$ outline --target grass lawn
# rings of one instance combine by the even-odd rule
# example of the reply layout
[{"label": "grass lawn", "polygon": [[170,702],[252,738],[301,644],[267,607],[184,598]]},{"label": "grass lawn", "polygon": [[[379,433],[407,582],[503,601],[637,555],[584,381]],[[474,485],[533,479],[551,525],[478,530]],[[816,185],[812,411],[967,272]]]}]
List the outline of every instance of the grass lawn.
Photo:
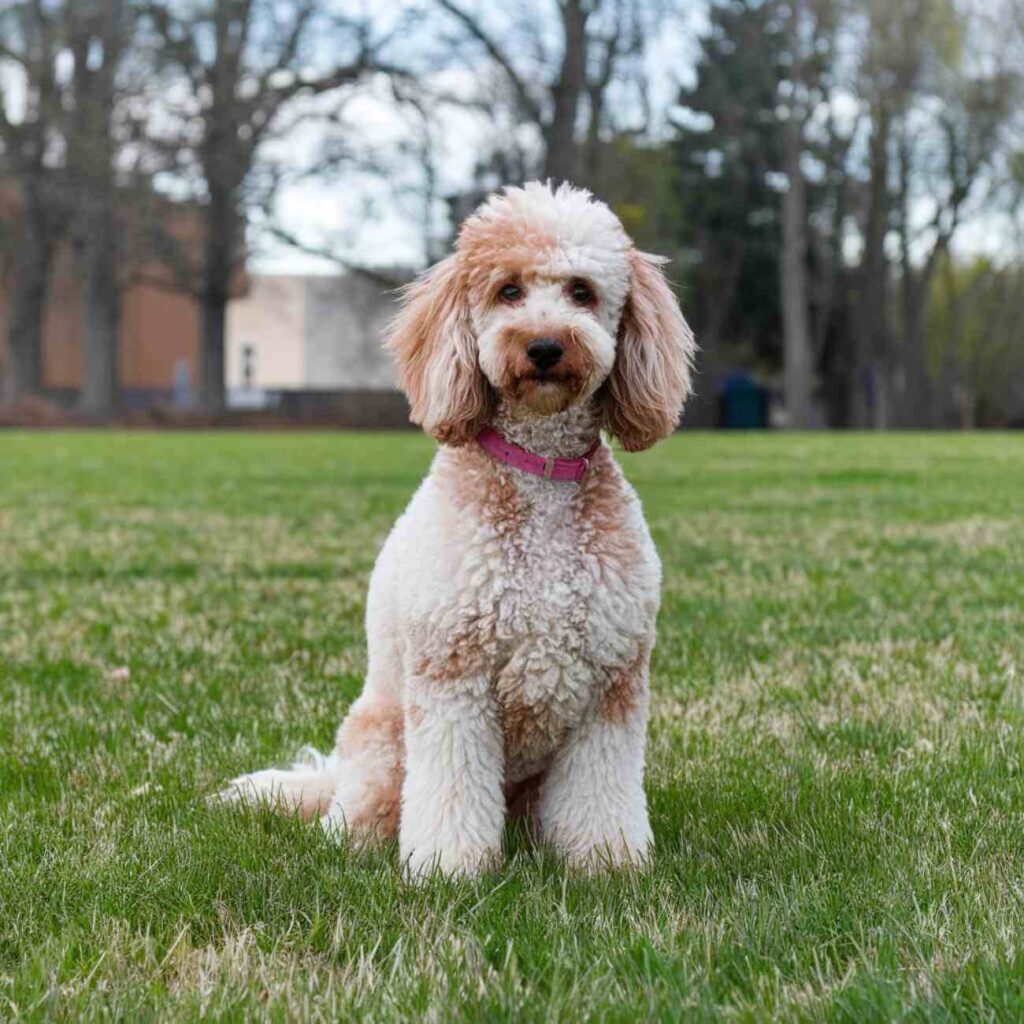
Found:
[{"label": "grass lawn", "polygon": [[410,435],[0,433],[0,1020],[386,1019],[473,1020],[896,1020],[1021,1019],[1024,1001],[1024,436],[683,436],[623,463],[642,495],[666,569],[655,671],[647,785],[656,837],[655,867],[645,876],[576,878],[514,831],[505,868],[474,883],[404,884],[394,850],[363,855],[332,844],[314,828],[262,811],[208,808],[204,797],[237,772],[283,762],[306,742],[326,749],[342,713],[362,685],[364,588],[377,548],[429,463],[431,443]]}]

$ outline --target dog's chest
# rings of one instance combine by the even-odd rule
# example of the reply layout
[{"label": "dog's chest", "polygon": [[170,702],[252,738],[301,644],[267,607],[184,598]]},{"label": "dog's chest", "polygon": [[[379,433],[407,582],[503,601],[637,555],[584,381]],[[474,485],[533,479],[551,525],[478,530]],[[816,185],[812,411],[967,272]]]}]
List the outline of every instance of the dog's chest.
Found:
[{"label": "dog's chest", "polygon": [[487,570],[479,576],[482,584],[476,596],[480,624],[491,633],[493,655],[489,668],[505,735],[510,776],[520,777],[538,769],[601,698],[616,667],[632,660],[652,628],[651,599],[642,543],[621,536],[608,544],[569,501],[536,509],[485,544]]}]

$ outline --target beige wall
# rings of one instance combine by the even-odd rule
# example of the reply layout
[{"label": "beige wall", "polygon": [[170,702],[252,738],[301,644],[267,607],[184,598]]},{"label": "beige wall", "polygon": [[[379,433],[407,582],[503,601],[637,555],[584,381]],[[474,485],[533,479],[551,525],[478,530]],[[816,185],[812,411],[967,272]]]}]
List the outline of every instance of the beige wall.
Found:
[{"label": "beige wall", "polygon": [[335,276],[250,276],[248,294],[230,303],[227,327],[227,385],[232,391],[243,387],[243,351],[246,344],[254,348],[254,370],[251,385],[254,389],[368,390],[395,390],[397,383],[393,363],[382,347],[383,331],[396,310],[396,287],[378,276],[355,271]]},{"label": "beige wall", "polygon": [[393,390],[398,386],[392,358],[383,349],[383,338],[387,326],[397,310],[397,296],[395,288],[368,274],[353,271],[341,276],[310,279],[307,289],[307,307],[304,362],[307,388]]},{"label": "beige wall", "polygon": [[306,277],[252,275],[249,280],[249,291],[245,296],[232,301],[228,308],[226,346],[226,372],[228,389],[243,387],[243,347],[251,344],[254,349],[254,372],[252,387],[262,389],[293,389],[304,387],[303,337],[305,328]]}]

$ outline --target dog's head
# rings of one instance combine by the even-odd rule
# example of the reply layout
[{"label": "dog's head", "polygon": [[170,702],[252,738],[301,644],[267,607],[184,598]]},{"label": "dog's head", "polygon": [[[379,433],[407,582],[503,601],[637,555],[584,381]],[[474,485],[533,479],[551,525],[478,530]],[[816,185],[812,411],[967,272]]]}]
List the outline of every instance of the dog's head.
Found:
[{"label": "dog's head", "polygon": [[556,191],[535,181],[493,197],[463,224],[454,253],[433,267],[406,292],[404,304],[391,329],[387,345],[395,355],[414,421],[443,442],[460,445],[476,437],[499,397],[528,415],[546,416],[583,402],[600,402],[605,426],[628,451],[645,449],[672,431],[689,390],[693,337],[660,270],[661,259],[636,251],[612,210],[585,191],[562,184]]}]

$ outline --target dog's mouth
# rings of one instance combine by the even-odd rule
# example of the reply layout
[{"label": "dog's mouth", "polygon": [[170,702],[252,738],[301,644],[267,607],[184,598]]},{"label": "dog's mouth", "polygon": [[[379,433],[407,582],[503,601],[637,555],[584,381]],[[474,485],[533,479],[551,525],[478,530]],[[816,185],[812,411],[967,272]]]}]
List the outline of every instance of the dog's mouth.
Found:
[{"label": "dog's mouth", "polygon": [[519,376],[521,381],[529,383],[555,385],[574,385],[578,378],[576,374],[570,373],[556,367],[549,369],[532,369]]},{"label": "dog's mouth", "polygon": [[506,390],[511,398],[534,412],[547,415],[563,411],[571,405],[583,390],[584,383],[579,376],[556,367],[546,370],[531,369],[517,376]]}]

